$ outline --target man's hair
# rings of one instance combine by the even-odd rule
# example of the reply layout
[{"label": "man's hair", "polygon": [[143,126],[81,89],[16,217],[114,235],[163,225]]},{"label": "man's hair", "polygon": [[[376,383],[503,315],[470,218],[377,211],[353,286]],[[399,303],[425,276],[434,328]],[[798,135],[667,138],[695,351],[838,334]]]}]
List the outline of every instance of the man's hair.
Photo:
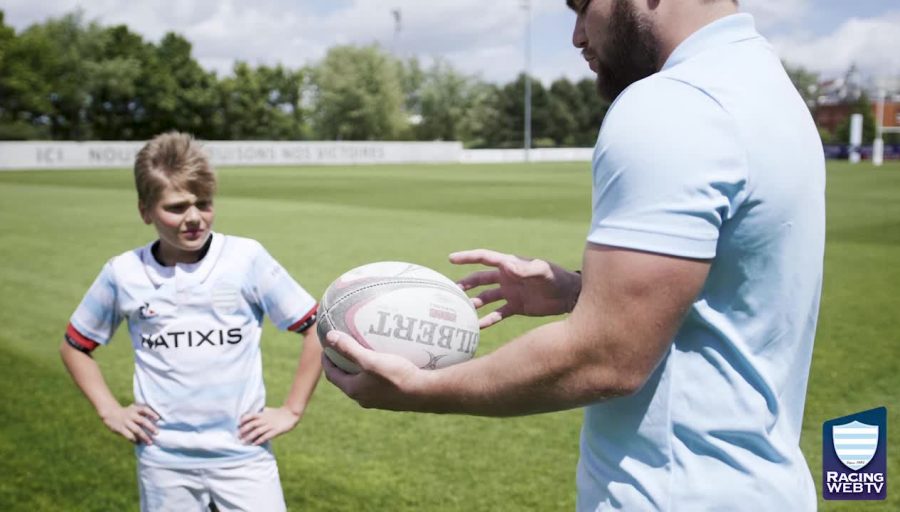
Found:
[{"label": "man's hair", "polygon": [[[589,0],[565,0],[569,8],[577,12],[581,10]],[[720,0],[702,0],[703,3],[714,3]],[[739,4],[738,0],[729,0],[736,5]]]},{"label": "man's hair", "polygon": [[169,184],[176,189],[187,191],[200,197],[212,197],[215,193],[217,184],[215,172],[199,143],[189,134],[173,131],[155,136],[137,154],[134,166],[134,177],[139,203],[144,207],[153,207],[159,199],[163,189]]}]

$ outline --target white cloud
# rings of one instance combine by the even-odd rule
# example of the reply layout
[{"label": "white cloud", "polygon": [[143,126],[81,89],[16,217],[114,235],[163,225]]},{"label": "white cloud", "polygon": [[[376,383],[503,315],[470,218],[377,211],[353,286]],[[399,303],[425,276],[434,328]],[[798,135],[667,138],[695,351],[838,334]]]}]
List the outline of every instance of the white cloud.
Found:
[{"label": "white cloud", "polygon": [[811,0],[741,0],[739,4],[742,11],[748,12],[754,16],[758,27],[762,30],[784,23],[789,23],[795,21],[810,9],[811,5]]},{"label": "white cloud", "polygon": [[825,76],[841,75],[854,63],[866,76],[900,76],[900,10],[875,18],[851,18],[838,27],[834,33],[819,37],[802,36],[798,37],[784,36],[770,39],[782,58],[791,64],[798,65],[821,72]]}]

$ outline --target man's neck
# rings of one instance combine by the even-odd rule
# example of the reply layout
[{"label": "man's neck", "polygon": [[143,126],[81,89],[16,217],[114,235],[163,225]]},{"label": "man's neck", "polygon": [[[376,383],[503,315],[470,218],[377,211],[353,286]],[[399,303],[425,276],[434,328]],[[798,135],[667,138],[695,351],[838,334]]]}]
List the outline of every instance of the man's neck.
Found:
[{"label": "man's neck", "polygon": [[682,2],[661,2],[652,17],[656,34],[661,46],[659,56],[660,62],[656,63],[661,68],[675,49],[685,40],[700,29],[717,20],[739,12],[736,4],[729,0],[719,0],[712,2],[694,0]]}]

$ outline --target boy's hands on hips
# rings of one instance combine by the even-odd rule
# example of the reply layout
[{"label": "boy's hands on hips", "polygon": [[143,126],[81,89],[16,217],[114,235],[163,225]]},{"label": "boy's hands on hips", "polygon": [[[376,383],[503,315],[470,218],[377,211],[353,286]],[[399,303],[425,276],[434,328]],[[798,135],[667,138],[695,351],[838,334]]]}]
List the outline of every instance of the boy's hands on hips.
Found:
[{"label": "boy's hands on hips", "polygon": [[292,430],[300,420],[300,415],[283,406],[278,408],[265,407],[261,412],[242,416],[239,428],[239,437],[244,443],[256,445],[260,445],[277,436]]},{"label": "boy's hands on hips", "polygon": [[120,435],[134,443],[153,444],[152,437],[159,433],[155,423],[159,419],[159,415],[148,406],[139,404],[132,404],[126,407],[117,406],[101,416],[102,422],[113,432]]}]

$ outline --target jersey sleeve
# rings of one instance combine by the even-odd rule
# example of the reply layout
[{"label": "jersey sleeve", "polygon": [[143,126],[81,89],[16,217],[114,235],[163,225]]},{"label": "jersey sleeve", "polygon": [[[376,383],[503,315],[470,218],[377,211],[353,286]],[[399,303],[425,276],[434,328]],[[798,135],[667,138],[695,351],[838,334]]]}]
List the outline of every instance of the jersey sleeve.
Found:
[{"label": "jersey sleeve", "polygon": [[254,294],[258,300],[258,304],[264,312],[279,329],[303,332],[315,323],[317,308],[317,301],[298,283],[287,272],[263,247],[259,245],[259,249],[253,263],[252,274]]},{"label": "jersey sleeve", "polygon": [[700,90],[684,82],[657,76],[635,84],[625,91],[610,109],[599,135],[593,158],[592,222],[587,240],[593,243],[683,257],[708,259],[715,256],[719,233],[725,221],[734,215],[743,200],[747,186],[747,168],[746,159],[732,118],[717,102]]},{"label": "jersey sleeve", "polygon": [[108,262],[103,268],[87,292],[71,317],[65,333],[67,342],[76,348],[87,352],[93,349],[98,345],[105,345],[109,343],[122,319],[118,309],[117,290],[112,264]]}]

